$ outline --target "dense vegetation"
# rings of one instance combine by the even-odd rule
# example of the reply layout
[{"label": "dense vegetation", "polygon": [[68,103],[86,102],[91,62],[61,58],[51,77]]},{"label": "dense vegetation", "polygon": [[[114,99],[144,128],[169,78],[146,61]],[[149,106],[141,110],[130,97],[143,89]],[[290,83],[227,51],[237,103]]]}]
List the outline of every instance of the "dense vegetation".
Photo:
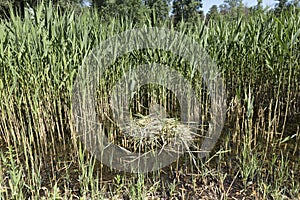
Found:
[{"label": "dense vegetation", "polygon": [[[8,18],[2,19],[0,25],[0,187],[0,199],[44,198],[55,199],[61,198],[66,199],[126,198],[135,199],[155,198],[218,199],[222,198],[293,199],[300,198],[300,76],[300,45],[299,41],[300,27],[300,14],[297,7],[292,6],[267,12],[263,10],[247,15],[223,15],[217,12],[211,20],[204,21],[201,17],[174,22],[168,19],[155,19],[153,13],[145,13],[143,18],[103,15],[104,11],[86,8],[74,7],[62,10],[50,3],[37,6],[32,14],[31,10],[25,9],[22,17],[12,9]],[[198,42],[208,53],[215,62],[226,83],[227,93],[227,109],[225,126],[218,143],[207,159],[197,159],[196,153],[191,152],[187,153],[171,165],[160,170],[146,174],[134,174],[116,171],[102,164],[89,154],[79,140],[72,126],[71,100],[73,85],[79,68],[83,63],[86,56],[103,41],[114,35],[133,28],[154,25],[164,27],[184,33]],[[118,65],[128,65],[132,62],[140,62],[147,55],[152,59],[162,56],[162,62],[172,56],[169,52],[158,51],[152,54],[146,51],[136,52],[134,58],[130,54],[116,62],[106,81],[112,83],[115,78],[119,76]],[[187,63],[182,63],[175,59],[176,69],[189,76],[185,69]],[[122,144],[122,137],[115,136],[116,130],[112,135],[116,143]],[[129,142],[125,148],[130,148],[135,145]]]}]

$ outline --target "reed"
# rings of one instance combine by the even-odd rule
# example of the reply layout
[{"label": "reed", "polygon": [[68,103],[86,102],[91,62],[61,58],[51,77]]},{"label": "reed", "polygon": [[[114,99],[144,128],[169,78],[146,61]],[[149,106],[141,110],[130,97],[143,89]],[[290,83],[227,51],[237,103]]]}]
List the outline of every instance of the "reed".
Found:
[{"label": "reed", "polygon": [[[300,14],[294,11],[284,12],[279,16],[262,13],[232,21],[221,18],[210,22],[207,26],[200,20],[195,27],[184,23],[172,28],[167,22],[159,25],[185,33],[203,46],[217,65],[226,83],[227,93],[227,113],[226,124],[217,145],[207,160],[199,159],[196,152],[200,151],[201,137],[197,134],[188,134],[176,120],[180,112],[174,96],[164,88],[150,85],[140,90],[131,106],[136,126],[154,130],[165,128],[161,134],[170,136],[169,132],[175,127],[182,132],[172,132],[174,136],[184,133],[187,140],[193,139],[191,147],[179,160],[160,170],[142,175],[119,172],[102,165],[85,150],[72,126],[71,101],[73,86],[79,68],[88,54],[102,42],[115,34],[147,24],[147,21],[135,24],[129,19],[120,19],[100,20],[98,14],[92,11],[71,9],[61,14],[51,4],[39,6],[34,17],[27,12],[24,19],[11,14],[11,21],[0,20],[0,199],[42,198],[49,199],[129,198],[134,199],[157,198],[204,198],[203,196],[220,199],[249,197],[261,199],[298,199],[300,192],[300,151],[299,147],[300,135],[300,82],[299,51]],[[203,122],[201,132],[207,131],[205,124],[209,118],[210,95],[200,80],[201,73],[194,77],[189,69],[190,62],[174,56],[171,52],[143,50],[129,53],[115,61],[108,72],[98,93],[99,112],[100,120],[106,124],[107,133],[113,142],[133,151],[147,151],[163,147],[165,142],[169,142],[164,136],[154,137],[149,140],[125,137],[111,119],[111,112],[106,106],[109,99],[109,90],[130,67],[141,63],[156,62],[166,63],[172,66],[194,84],[198,97],[203,104]],[[147,122],[151,101],[167,107],[164,123],[158,122],[154,116]]]}]

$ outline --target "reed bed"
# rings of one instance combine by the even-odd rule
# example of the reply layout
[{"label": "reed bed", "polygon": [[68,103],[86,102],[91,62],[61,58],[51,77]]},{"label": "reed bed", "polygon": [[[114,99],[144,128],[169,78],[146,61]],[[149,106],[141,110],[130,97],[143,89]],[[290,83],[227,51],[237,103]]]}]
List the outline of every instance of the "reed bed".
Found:
[{"label": "reed bed", "polygon": [[[96,12],[89,10],[68,10],[61,14],[50,4],[39,6],[34,17],[27,12],[23,19],[12,14],[10,21],[2,20],[0,24],[0,190],[0,199],[94,199],[98,198],[131,199],[173,198],[218,199],[242,198],[257,199],[300,199],[300,69],[299,64],[300,48],[299,44],[300,22],[300,14],[295,10],[284,12],[277,17],[272,14],[259,14],[232,21],[222,18],[212,21],[207,26],[201,20],[193,26],[183,23],[174,28],[168,21],[159,25],[184,33],[198,42],[206,50],[217,65],[226,83],[227,93],[227,109],[225,127],[216,146],[207,159],[201,159],[196,156],[201,140],[198,133],[190,133],[176,121],[180,110],[173,96],[164,89],[153,86],[142,90],[133,103],[132,110],[136,114],[135,125],[150,130],[165,126],[176,135],[175,127],[188,142],[194,143],[189,150],[174,163],[160,170],[146,174],[134,174],[116,171],[101,164],[85,150],[72,126],[71,100],[73,86],[78,70],[89,53],[103,41],[114,35],[133,28],[147,26],[148,21],[135,23],[129,19],[115,19],[103,20]],[[189,62],[175,57],[170,52],[142,50],[134,52],[118,59],[107,73],[104,89],[110,88],[128,67],[140,63],[147,63],[147,59],[169,64],[190,80],[196,89],[198,97],[203,104],[202,132],[208,131],[205,123],[209,120],[210,97],[199,77],[193,79],[189,73]],[[141,146],[146,150],[164,146],[161,136],[144,141],[137,138],[125,137],[111,119],[111,111],[105,106],[109,98],[109,92],[101,89],[98,96],[100,119],[107,129],[107,133],[115,143],[133,151],[138,151]],[[168,108],[164,114],[165,122],[161,123],[154,117],[149,121],[149,104],[154,93],[159,94],[155,102]],[[144,104],[138,106],[138,100]]]}]

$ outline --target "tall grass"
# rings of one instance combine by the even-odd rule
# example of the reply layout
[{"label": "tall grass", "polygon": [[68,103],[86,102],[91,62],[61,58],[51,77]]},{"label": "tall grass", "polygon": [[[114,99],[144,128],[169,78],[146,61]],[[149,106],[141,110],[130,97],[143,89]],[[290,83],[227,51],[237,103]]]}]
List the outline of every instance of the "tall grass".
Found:
[{"label": "tall grass", "polygon": [[[87,10],[69,10],[61,14],[50,4],[39,6],[34,17],[27,13],[24,19],[12,14],[10,21],[2,20],[0,24],[0,184],[0,195],[1,199],[46,198],[117,198],[143,199],[152,197],[189,198],[201,198],[205,196],[213,198],[248,197],[268,199],[299,198],[300,176],[299,132],[300,94],[299,40],[300,26],[300,15],[295,12],[284,12],[278,17],[268,14],[260,14],[235,21],[229,21],[221,18],[210,22],[207,26],[201,21],[192,28],[183,23],[176,28],[171,28],[185,33],[203,46],[217,65],[226,82],[228,105],[226,124],[218,144],[207,160],[197,159],[196,154],[189,152],[171,165],[161,170],[143,175],[136,175],[116,171],[104,166],[89,155],[80,142],[72,126],[71,99],[73,84],[79,68],[90,51],[106,39],[118,33],[134,28],[147,25],[147,21],[141,24],[134,24],[128,19],[111,19],[107,21],[101,20],[97,13]],[[112,85],[122,74],[121,69],[127,69],[130,64],[158,60],[169,64],[174,56],[168,52],[158,51],[154,52],[145,50],[126,55],[115,62],[108,74],[107,84]],[[176,103],[172,94],[165,99],[161,97],[155,86],[150,87],[140,92],[140,98],[147,104],[150,100],[146,95],[158,94],[161,105],[169,104],[170,117],[176,116]],[[110,125],[113,129],[112,139],[119,144],[136,151],[138,143],[118,135],[117,127]],[[189,77],[188,62],[175,57],[172,64],[184,75]],[[204,108],[205,116],[209,117],[209,95],[203,90],[199,89],[199,96],[205,104]],[[143,112],[141,107],[135,104],[134,111],[147,115],[148,111]],[[195,88],[203,88],[200,81],[194,80]],[[103,100],[105,93],[101,93],[99,103]],[[167,23],[161,27],[171,27]],[[165,90],[162,95],[168,95]]]}]

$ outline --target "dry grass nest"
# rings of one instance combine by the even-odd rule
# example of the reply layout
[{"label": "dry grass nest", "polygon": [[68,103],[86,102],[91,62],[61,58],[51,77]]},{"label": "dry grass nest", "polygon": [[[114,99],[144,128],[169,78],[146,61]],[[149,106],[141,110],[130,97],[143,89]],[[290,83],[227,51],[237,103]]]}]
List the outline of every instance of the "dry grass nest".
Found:
[{"label": "dry grass nest", "polygon": [[167,148],[171,148],[176,145],[184,145],[185,148],[189,148],[195,138],[199,136],[194,129],[193,123],[185,124],[181,123],[178,119],[174,118],[167,118],[164,116],[155,114],[151,114],[146,116],[140,115],[133,119],[128,123],[122,126],[122,133],[126,136],[127,140],[127,145],[134,148],[130,150],[139,151],[150,151],[156,149]]}]

